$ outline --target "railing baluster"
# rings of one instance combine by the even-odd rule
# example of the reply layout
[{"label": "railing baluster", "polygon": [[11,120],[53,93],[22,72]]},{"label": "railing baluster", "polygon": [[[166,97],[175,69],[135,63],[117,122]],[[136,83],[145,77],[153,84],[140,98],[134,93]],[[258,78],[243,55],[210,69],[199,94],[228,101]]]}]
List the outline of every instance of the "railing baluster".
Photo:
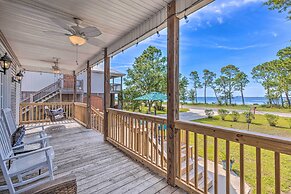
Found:
[{"label": "railing baluster", "polygon": [[207,149],[208,151],[207,146],[207,137],[208,136],[204,135],[204,193],[207,193],[208,189],[208,156]]},{"label": "railing baluster", "polygon": [[195,172],[194,182],[195,188],[198,188],[198,142],[197,133],[194,133],[194,157],[195,155],[194,160],[194,174]]},{"label": "railing baluster", "polygon": [[226,194],[229,194],[230,192],[230,143],[227,139],[226,141]]},{"label": "railing baluster", "polygon": [[146,122],[146,131],[145,146],[145,150],[146,158],[149,159],[149,136],[148,132],[149,132],[148,128],[149,124],[147,120]]},{"label": "railing baluster", "polygon": [[244,194],[245,192],[244,174],[244,144],[240,144],[240,194]]},{"label": "railing baluster", "polygon": [[163,170],[164,168],[164,123],[161,123],[161,131],[160,129],[161,135],[161,166]]},{"label": "railing baluster", "polygon": [[257,194],[261,194],[261,149],[257,147],[256,150],[256,192]]},{"label": "railing baluster", "polygon": [[159,148],[158,139],[158,125],[155,121],[155,126],[154,131],[155,129],[155,134],[156,138],[155,136],[156,148],[155,154],[156,162],[157,167],[159,165],[158,160],[158,152]]},{"label": "railing baluster", "polygon": [[276,152],[275,153],[274,155],[275,159],[275,193],[278,194],[281,192],[280,174],[280,153]]},{"label": "railing baluster", "polygon": [[218,139],[216,138],[214,138],[214,194],[218,194]]},{"label": "railing baluster", "polygon": [[151,129],[151,161],[153,164],[153,122],[151,121],[150,127],[151,125],[150,129],[151,127],[150,131]]},{"label": "railing baluster", "polygon": [[187,129],[186,134],[186,183],[189,184],[189,132]]}]

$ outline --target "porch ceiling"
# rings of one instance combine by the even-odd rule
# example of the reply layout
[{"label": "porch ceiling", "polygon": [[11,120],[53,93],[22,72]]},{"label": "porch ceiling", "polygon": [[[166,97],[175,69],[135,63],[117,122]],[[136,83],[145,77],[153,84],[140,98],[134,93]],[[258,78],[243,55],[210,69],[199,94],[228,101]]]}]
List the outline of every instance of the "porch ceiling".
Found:
[{"label": "porch ceiling", "polygon": [[[137,39],[140,41],[144,39],[166,26],[166,5],[172,0],[89,0],[85,1],[75,0],[7,0],[0,0],[0,24],[1,30],[13,49],[23,68],[30,71],[52,72],[51,68],[53,64],[45,61],[49,61],[54,57],[60,58],[59,65],[62,73],[72,73],[73,69],[78,72],[86,68],[86,60],[90,60],[91,65],[101,61],[103,57],[103,48],[107,47],[110,55],[116,54],[122,50],[136,43]],[[83,20],[82,26],[96,26],[103,34],[97,38],[106,43],[102,47],[98,47],[86,44],[79,48],[79,66],[75,64],[76,56],[76,48],[70,43],[68,38],[64,36],[51,36],[44,33],[44,31],[53,31],[64,32],[61,28],[52,22],[49,18],[59,18],[67,21],[73,25],[72,17],[77,17]],[[183,17],[186,9],[186,15],[191,13],[212,1],[213,0],[177,0],[177,9],[178,17]]]}]

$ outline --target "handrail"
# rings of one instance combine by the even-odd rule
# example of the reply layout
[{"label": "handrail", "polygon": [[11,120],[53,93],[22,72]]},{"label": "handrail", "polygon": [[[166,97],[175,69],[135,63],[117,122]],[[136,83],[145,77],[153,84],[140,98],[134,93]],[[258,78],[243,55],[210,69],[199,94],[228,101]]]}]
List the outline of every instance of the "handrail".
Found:
[{"label": "handrail", "polygon": [[175,128],[182,129],[201,134],[222,139],[256,147],[286,154],[291,155],[291,140],[287,138],[266,134],[256,132],[246,131],[216,126],[205,124],[186,121],[181,120],[177,120],[175,123]]}]

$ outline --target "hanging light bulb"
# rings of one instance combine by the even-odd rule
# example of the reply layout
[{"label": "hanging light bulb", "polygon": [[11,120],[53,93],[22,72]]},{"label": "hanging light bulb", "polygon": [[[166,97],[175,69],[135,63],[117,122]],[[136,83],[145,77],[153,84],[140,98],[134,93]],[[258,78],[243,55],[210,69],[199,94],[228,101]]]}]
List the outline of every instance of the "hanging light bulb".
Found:
[{"label": "hanging light bulb", "polygon": [[124,50],[122,50],[122,55],[124,52]]},{"label": "hanging light bulb", "polygon": [[184,15],[185,22],[188,23],[189,21],[188,17],[186,16],[188,15]]},{"label": "hanging light bulb", "polygon": [[158,30],[157,32],[156,32],[158,37],[160,37],[160,34]]}]

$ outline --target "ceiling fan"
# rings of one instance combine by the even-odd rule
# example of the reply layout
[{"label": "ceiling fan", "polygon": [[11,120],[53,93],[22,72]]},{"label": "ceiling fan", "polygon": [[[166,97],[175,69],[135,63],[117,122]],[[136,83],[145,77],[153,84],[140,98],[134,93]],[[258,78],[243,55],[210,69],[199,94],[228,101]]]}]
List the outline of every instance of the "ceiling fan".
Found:
[{"label": "ceiling fan", "polygon": [[59,64],[59,60],[60,58],[53,57],[53,60],[42,60],[40,61],[51,63],[53,63],[52,68],[52,72],[55,74],[60,74],[61,72],[61,71],[58,65]]},{"label": "ceiling fan", "polygon": [[56,18],[50,18],[51,21],[63,29],[67,31],[66,33],[62,32],[50,31],[45,31],[43,32],[49,35],[60,36],[67,36],[72,44],[76,46],[80,46],[86,43],[86,42],[90,44],[98,47],[102,47],[105,43],[101,40],[94,38],[99,36],[103,33],[97,28],[93,26],[84,27],[80,27],[81,23],[82,25],[82,20],[79,18],[73,18],[75,25],[68,25],[66,21]]}]

